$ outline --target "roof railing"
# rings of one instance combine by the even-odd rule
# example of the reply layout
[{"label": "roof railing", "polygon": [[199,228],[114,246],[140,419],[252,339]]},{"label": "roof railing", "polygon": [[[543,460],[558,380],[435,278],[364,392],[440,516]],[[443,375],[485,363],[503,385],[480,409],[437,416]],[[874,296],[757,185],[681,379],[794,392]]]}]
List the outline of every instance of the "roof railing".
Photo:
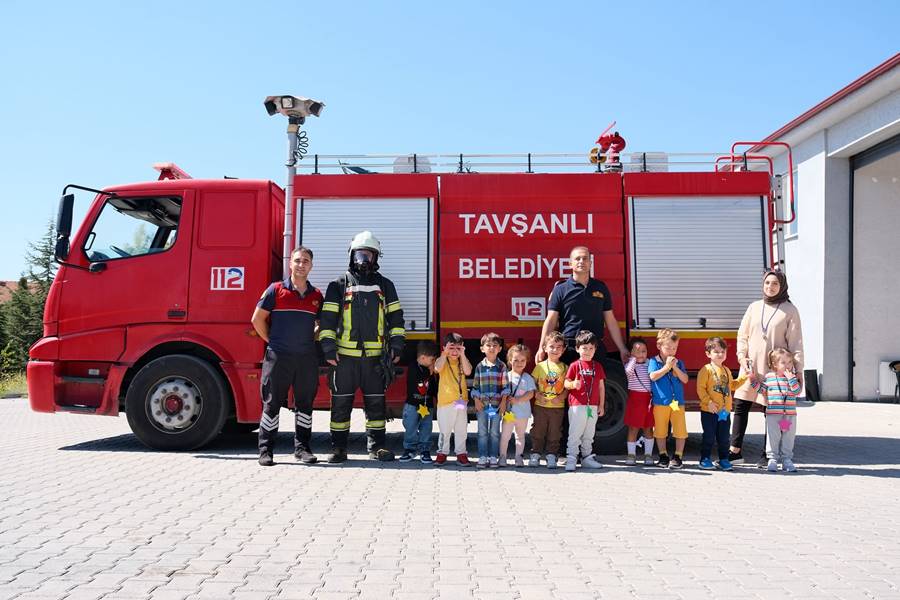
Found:
[{"label": "roof railing", "polygon": [[714,153],[687,152],[683,153],[647,152],[622,153],[618,163],[593,162],[589,153],[439,154],[309,154],[296,164],[299,171],[313,174],[334,173],[358,174],[381,173],[532,173],[645,172],[676,172],[732,171],[769,169],[764,159],[755,155],[739,155],[724,152]]}]

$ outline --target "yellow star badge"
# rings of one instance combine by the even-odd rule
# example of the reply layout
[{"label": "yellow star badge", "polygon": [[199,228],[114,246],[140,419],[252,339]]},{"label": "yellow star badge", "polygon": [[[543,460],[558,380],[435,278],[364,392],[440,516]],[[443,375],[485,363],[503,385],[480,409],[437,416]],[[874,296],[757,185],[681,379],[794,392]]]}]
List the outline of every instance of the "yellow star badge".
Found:
[{"label": "yellow star badge", "polygon": [[510,411],[508,411],[504,413],[503,418],[504,421],[511,422],[515,421],[515,415]]},{"label": "yellow star badge", "polygon": [[418,414],[423,418],[427,417],[430,413],[430,412],[426,405],[424,404],[420,404],[419,408],[417,410]]},{"label": "yellow star badge", "polygon": [[669,405],[673,413],[674,412],[677,412],[681,409],[677,400],[673,400]]}]

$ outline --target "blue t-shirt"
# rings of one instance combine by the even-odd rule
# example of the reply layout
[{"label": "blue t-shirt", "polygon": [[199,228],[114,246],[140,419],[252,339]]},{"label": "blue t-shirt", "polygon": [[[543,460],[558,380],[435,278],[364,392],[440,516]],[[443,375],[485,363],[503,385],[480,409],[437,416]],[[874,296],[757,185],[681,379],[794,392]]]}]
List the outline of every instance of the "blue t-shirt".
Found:
[{"label": "blue t-shirt", "polygon": [[[673,399],[678,401],[678,404],[682,406],[685,404],[684,393],[684,385],[672,371],[670,371],[655,381],[651,380],[651,387],[652,401],[653,405],[669,405]],[[665,365],[665,361],[658,356],[654,356],[648,360],[648,373],[652,375],[656,371],[663,369]],[[684,363],[679,359],[676,366],[683,372],[687,372]]]}]

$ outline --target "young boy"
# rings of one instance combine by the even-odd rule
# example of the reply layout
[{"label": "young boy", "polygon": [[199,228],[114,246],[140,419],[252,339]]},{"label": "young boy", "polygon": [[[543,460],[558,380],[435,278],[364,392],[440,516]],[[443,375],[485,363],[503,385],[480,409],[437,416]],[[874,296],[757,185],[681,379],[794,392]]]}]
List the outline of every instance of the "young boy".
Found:
[{"label": "young boy", "polygon": [[506,403],[509,393],[508,370],[506,364],[497,359],[502,347],[502,340],[498,334],[491,332],[483,335],[481,339],[481,350],[486,357],[475,366],[471,394],[475,404],[478,427],[477,439],[479,456],[478,467],[483,468],[488,466],[495,468],[499,466],[499,455],[501,416],[506,408]]},{"label": "young boy", "polygon": [[466,378],[472,371],[472,367],[465,355],[462,335],[451,333],[445,337],[445,343],[440,357],[435,361],[434,370],[439,376],[436,413],[442,441],[434,462],[437,467],[445,464],[450,450],[450,434],[454,435],[455,451],[457,462],[460,466],[466,467],[470,465],[466,450],[468,392]]},{"label": "young boy", "polygon": [[[706,470],[717,468],[730,472],[733,467],[728,457],[731,422],[730,414],[732,410],[732,393],[746,381],[747,375],[734,380],[731,371],[724,364],[727,354],[727,344],[722,337],[710,337],[705,344],[705,352],[710,361],[698,374],[697,391],[700,402],[701,420],[703,431],[699,468]],[[719,459],[714,465],[711,460],[711,453],[714,441],[717,447]]]},{"label": "young boy", "polygon": [[567,371],[564,386],[569,391],[568,400],[568,419],[569,427],[565,471],[575,471],[580,447],[582,457],[582,466],[590,468],[601,468],[602,464],[596,458],[592,450],[597,419],[605,414],[605,372],[601,364],[593,359],[598,343],[595,333],[584,330],[579,332],[575,339],[575,345],[579,358],[570,365]]},{"label": "young boy", "polygon": [[[676,332],[667,328],[659,330],[657,336],[658,355],[648,360],[648,370],[650,379],[654,418],[654,428],[659,455],[658,466],[664,468],[680,469],[683,465],[683,453],[687,435],[684,407],[684,385],[689,381],[683,361],[676,358],[678,343],[678,336]],[[667,438],[670,421],[675,439],[675,456],[670,461],[667,450]]]},{"label": "young boy", "polygon": [[399,462],[410,462],[419,452],[421,463],[427,464],[432,462],[430,451],[433,420],[434,399],[437,393],[437,381],[434,372],[434,365],[438,355],[437,345],[431,340],[422,340],[417,347],[417,363],[409,367],[407,374],[407,398],[403,410],[402,419],[405,430],[404,441],[404,452],[399,458]]},{"label": "young boy", "polygon": [[534,396],[533,419],[531,434],[532,451],[529,461],[529,467],[538,467],[541,456],[545,454],[547,467],[554,470],[557,466],[557,457],[555,453],[559,446],[565,412],[565,402],[569,392],[564,386],[567,367],[560,359],[565,349],[565,338],[561,332],[553,331],[545,337],[544,350],[547,355],[546,360],[537,363],[532,373],[537,389]]},{"label": "young boy", "polygon": [[766,409],[767,457],[767,471],[777,472],[779,459],[782,461],[782,469],[786,472],[796,472],[796,467],[793,462],[793,452],[796,433],[796,399],[802,389],[795,373],[792,354],[784,348],[776,348],[769,353],[768,360],[770,370],[766,375],[764,380],[758,380],[755,374],[751,375],[751,382],[757,390],[766,395],[767,405]]}]

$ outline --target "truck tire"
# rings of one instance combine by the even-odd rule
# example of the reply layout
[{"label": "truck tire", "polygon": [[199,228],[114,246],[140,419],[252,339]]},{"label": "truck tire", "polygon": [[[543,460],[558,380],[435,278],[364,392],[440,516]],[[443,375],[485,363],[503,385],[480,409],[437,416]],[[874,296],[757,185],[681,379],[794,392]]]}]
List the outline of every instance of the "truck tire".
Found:
[{"label": "truck tire", "polygon": [[138,439],[150,448],[169,451],[188,450],[196,449],[210,442],[221,432],[228,410],[226,389],[220,374],[208,363],[190,355],[171,355],[152,360],[136,374],[127,391],[125,407],[128,423]]},{"label": "truck tire", "polygon": [[599,419],[597,423],[594,446],[594,451],[598,453],[622,453],[627,435],[627,428],[624,423],[624,418],[627,395],[627,386],[624,372],[624,368],[620,362],[611,360],[604,360],[603,364],[606,372],[605,388],[606,398],[604,416]]}]

